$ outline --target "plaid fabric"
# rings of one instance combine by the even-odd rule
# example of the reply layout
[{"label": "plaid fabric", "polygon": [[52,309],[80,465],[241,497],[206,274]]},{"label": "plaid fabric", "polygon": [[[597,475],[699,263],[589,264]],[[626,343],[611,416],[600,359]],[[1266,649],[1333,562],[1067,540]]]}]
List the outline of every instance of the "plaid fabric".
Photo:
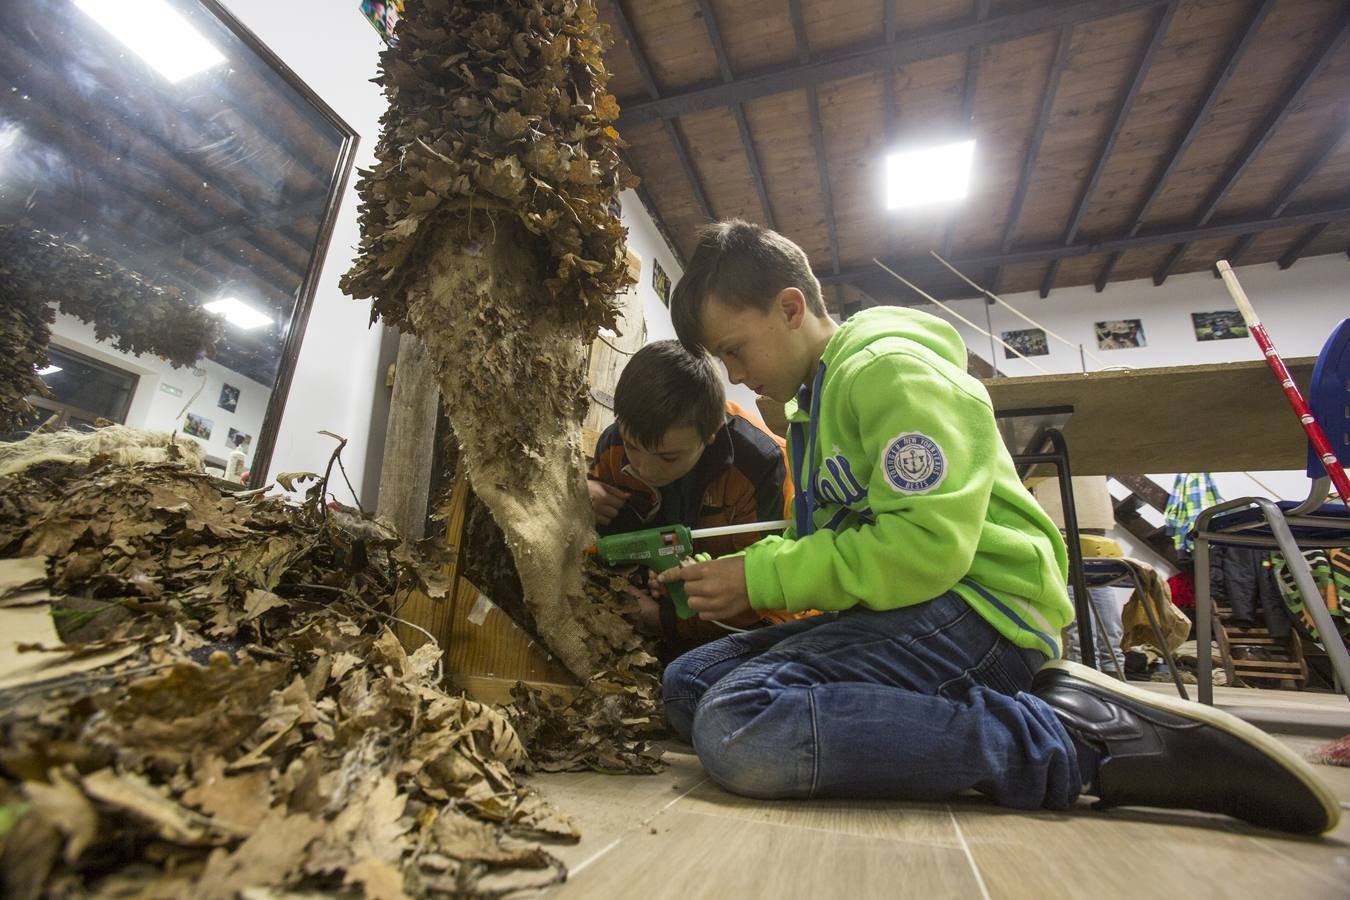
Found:
[{"label": "plaid fabric", "polygon": [[1204,509],[1222,502],[1216,486],[1209,473],[1185,473],[1177,475],[1164,513],[1165,527],[1178,551],[1189,552],[1193,549],[1194,541],[1190,534],[1199,515]]}]

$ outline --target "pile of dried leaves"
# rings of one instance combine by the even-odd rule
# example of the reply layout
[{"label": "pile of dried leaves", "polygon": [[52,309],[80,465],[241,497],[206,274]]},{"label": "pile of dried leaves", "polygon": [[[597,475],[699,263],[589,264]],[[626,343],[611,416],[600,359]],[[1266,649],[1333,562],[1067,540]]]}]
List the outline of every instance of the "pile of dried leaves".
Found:
[{"label": "pile of dried leaves", "polygon": [[94,326],[98,340],[110,340],[116,349],[133,354],[152,353],[177,366],[191,365],[211,351],[220,336],[220,321],[183,297],[176,288],[152,284],[146,277],[41,230],[3,224],[0,233],[0,353],[0,428],[10,427],[29,411],[23,396],[45,393],[36,371],[47,364],[46,352],[53,307]]},{"label": "pile of dried leaves", "polygon": [[[283,477],[287,484],[314,480],[303,507],[257,493],[224,494],[206,477],[175,463],[118,465],[98,456],[87,463],[47,462],[0,479],[0,820],[0,867],[5,897],[156,896],[233,897],[246,890],[313,891],[326,896],[492,896],[559,880],[565,871],[535,840],[576,840],[575,827],[515,780],[532,762],[516,731],[500,712],[440,689],[440,649],[430,643],[408,655],[388,627],[399,596],[414,586],[437,597],[447,589],[437,568],[378,521],[326,502],[326,480],[308,474]],[[560,768],[572,729],[618,722],[627,734],[652,725],[651,685],[632,674],[615,673],[609,686],[621,699],[592,696],[560,711],[537,697],[523,697],[517,713],[526,737],[538,736],[546,768]],[[569,764],[650,770],[652,755],[639,739],[583,747]]]}]

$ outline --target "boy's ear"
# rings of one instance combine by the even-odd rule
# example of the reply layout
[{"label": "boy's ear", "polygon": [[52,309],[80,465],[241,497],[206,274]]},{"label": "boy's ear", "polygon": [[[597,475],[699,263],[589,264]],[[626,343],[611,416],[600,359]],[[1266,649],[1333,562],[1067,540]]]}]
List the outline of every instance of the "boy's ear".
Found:
[{"label": "boy's ear", "polygon": [[800,327],[806,316],[808,309],[804,295],[798,288],[788,287],[781,290],[775,298],[775,304],[784,317],[790,330],[795,330]]}]

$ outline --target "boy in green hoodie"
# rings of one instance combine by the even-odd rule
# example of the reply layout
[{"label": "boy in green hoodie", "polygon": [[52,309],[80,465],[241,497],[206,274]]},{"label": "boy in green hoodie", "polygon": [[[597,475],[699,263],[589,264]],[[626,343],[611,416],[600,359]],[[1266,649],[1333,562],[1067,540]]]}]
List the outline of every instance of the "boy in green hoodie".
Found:
[{"label": "boy in green hoodie", "polygon": [[734,220],[707,227],[671,301],[678,337],[693,352],[705,347],[724,363],[730,379],[787,405],[789,460],[795,487],[794,528],[729,556],[663,573],[662,581],[684,581],[691,605],[703,617],[721,621],[753,609],[826,610],[824,615],[723,638],[682,655],[665,670],[664,701],[670,726],[693,744],[710,776],[729,791],[757,797],[881,797],[936,800],[972,788],[1009,807],[1064,809],[1083,791],[1099,798],[1098,806],[1141,805],[1208,810],[1291,831],[1319,834],[1336,826],[1340,805],[1300,758],[1253,727],[1219,711],[1136,689],[1059,658],[1058,633],[1073,619],[1066,589],[1066,554],[1059,532],[1021,484],[1000,437],[986,390],[966,372],[966,351],[953,327],[912,308],[867,309],[840,327],[828,317],[804,252],[780,234]]}]

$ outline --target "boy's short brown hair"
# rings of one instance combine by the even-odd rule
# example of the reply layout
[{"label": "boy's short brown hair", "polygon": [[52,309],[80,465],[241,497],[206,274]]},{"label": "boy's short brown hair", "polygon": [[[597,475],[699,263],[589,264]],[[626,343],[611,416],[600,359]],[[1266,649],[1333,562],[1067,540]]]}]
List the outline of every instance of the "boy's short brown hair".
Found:
[{"label": "boy's short brown hair", "polygon": [[615,389],[614,410],[616,419],[625,436],[637,442],[644,448],[656,448],[672,428],[692,425],[705,440],[715,434],[725,421],[725,394],[721,379],[712,361],[703,350],[691,354],[676,340],[663,340],[650,343],[639,349],[626,364]]},{"label": "boy's short brown hair", "polygon": [[700,228],[698,244],[673,294],[670,305],[673,323],[681,343],[690,350],[702,350],[704,343],[700,322],[703,307],[710,295],[732,309],[752,308],[765,310],[781,290],[790,287],[798,288],[805,297],[810,311],[819,318],[827,315],[818,281],[803,250],[792,241],[776,232],[739,219],[731,219]]}]

